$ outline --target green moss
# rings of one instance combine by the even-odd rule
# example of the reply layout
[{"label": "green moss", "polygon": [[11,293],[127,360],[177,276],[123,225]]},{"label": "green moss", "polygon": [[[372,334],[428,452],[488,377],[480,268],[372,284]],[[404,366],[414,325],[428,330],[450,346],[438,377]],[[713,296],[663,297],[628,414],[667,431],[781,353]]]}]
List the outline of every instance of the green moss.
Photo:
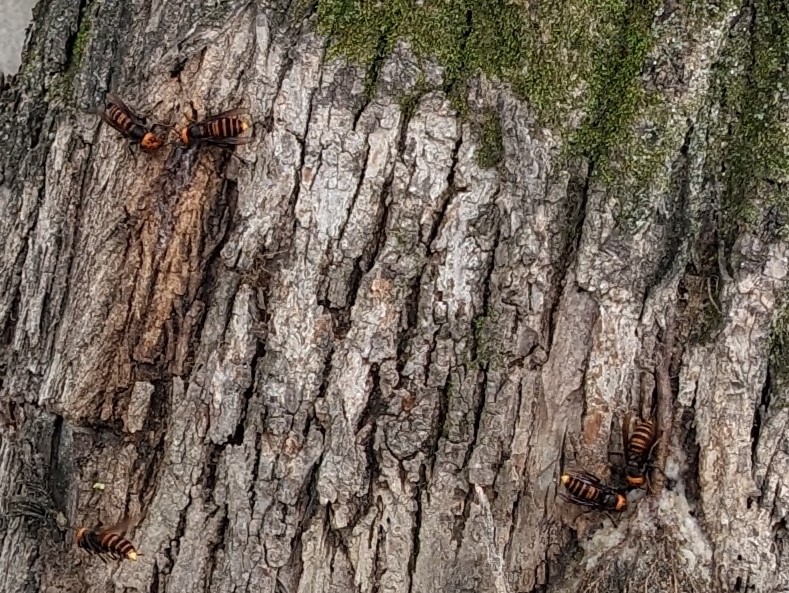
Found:
[{"label": "green moss", "polygon": [[[467,100],[469,78],[480,73],[511,83],[513,89],[533,106],[541,121],[569,140],[570,156],[584,156],[594,163],[593,172],[607,182],[618,178],[619,172],[608,164],[614,161],[615,151],[632,132],[635,118],[649,107],[651,99],[641,87],[640,75],[647,54],[653,43],[652,20],[661,0],[459,0],[389,0],[380,3],[361,0],[317,0],[318,28],[332,39],[330,56],[342,55],[368,66],[367,91],[374,93],[378,67],[399,39],[405,39],[419,59],[435,59],[444,69],[443,89],[461,115],[478,122],[483,120],[480,165],[493,167],[500,157],[500,127],[493,118],[470,112]],[[619,192],[630,196],[636,180],[643,188],[662,162],[648,142],[638,150],[640,170],[627,172],[628,185]],[[578,113],[585,114],[581,127],[574,127]]]},{"label": "green moss", "polygon": [[[634,9],[639,17],[631,17],[627,0],[575,0],[571,2],[556,0],[522,3],[505,0],[424,0],[419,6],[411,0],[388,0],[384,2],[369,2],[361,0],[319,0],[317,10],[320,30],[332,38],[332,55],[344,55],[357,62],[370,65],[382,55],[388,55],[397,39],[407,39],[418,57],[436,59],[445,69],[444,86],[450,97],[457,101],[462,111],[465,104],[468,78],[479,71],[509,82],[516,90],[530,101],[547,123],[560,126],[566,121],[569,110],[578,106],[573,94],[584,86],[587,73],[597,71],[602,75],[604,70],[617,76],[631,77],[642,54],[628,59],[620,56],[621,45],[639,48],[646,45],[640,29],[645,24],[641,14],[649,10]],[[629,79],[611,86],[598,82],[593,85],[596,91],[617,92],[629,84]],[[615,123],[613,117],[601,122],[599,115],[595,124],[608,132]],[[616,57],[616,64],[601,65],[600,55]],[[624,41],[618,39],[617,32],[624,22],[628,24]],[[612,101],[597,98],[593,101],[602,109]],[[623,64],[629,67],[619,74],[613,71]]]},{"label": "green moss", "polygon": [[645,221],[651,218],[654,208],[654,195],[668,193],[670,179],[664,174],[670,166],[668,159],[670,155],[674,155],[682,140],[678,135],[685,131],[682,125],[672,124],[669,120],[672,108],[667,98],[654,94],[644,94],[641,100],[640,111],[628,134],[619,134],[615,144],[609,144],[604,152],[599,153],[599,161],[593,161],[595,178],[605,183],[616,204],[615,216],[620,227],[628,231],[634,231]]},{"label": "green moss", "polygon": [[492,112],[487,114],[481,126],[481,137],[480,148],[477,154],[477,161],[480,167],[494,167],[500,162],[503,151],[501,123],[499,116]]},{"label": "green moss", "polygon": [[430,89],[424,77],[422,75],[416,83],[411,91],[401,97],[399,102],[401,110],[405,119],[408,120],[412,117],[416,110],[421,99]]},{"label": "green moss", "polygon": [[237,3],[230,0],[219,0],[219,1],[208,3],[203,3],[202,8],[203,8],[202,19],[205,22],[221,25],[226,25],[229,18],[238,8]]},{"label": "green moss", "polygon": [[48,87],[47,94],[48,101],[59,100],[67,102],[71,99],[74,78],[80,68],[89,37],[92,26],[92,20],[88,9],[86,8],[74,41],[69,58],[64,71],[57,76]]},{"label": "green moss", "polygon": [[288,24],[293,25],[300,26],[304,21],[310,18],[317,8],[317,0],[295,0],[290,3],[288,11]]},{"label": "green moss", "polygon": [[80,27],[77,33],[72,52],[69,68],[70,69],[76,70],[79,66],[81,64],[84,52],[92,26],[92,20],[90,14],[86,13],[80,24]]},{"label": "green moss", "polygon": [[630,132],[630,126],[644,104],[645,94],[639,78],[646,55],[652,44],[651,26],[653,13],[657,7],[657,2],[634,2],[633,8],[628,10],[623,7],[611,15],[616,19],[615,34],[608,45],[603,48],[605,52],[591,78],[591,111],[574,139],[578,145],[580,153],[593,160],[601,171],[605,172],[605,163],[612,148],[618,145],[622,135]]},{"label": "green moss", "polygon": [[711,146],[718,147],[711,160],[713,166],[720,172],[722,162],[724,189],[721,204],[724,215],[726,240],[730,244],[739,232],[763,225],[758,213],[766,208],[775,210],[785,231],[789,202],[789,106],[789,9],[776,0],[755,0],[748,16],[735,31],[727,53],[717,68],[713,92],[720,104],[719,128],[713,131]]},{"label": "green moss", "polygon": [[[378,70],[398,40],[407,40],[418,59],[435,59],[444,69],[442,88],[462,116],[481,123],[480,165],[493,166],[500,157],[500,128],[485,114],[471,113],[467,102],[469,78],[479,73],[505,81],[533,107],[541,122],[564,139],[568,158],[583,157],[591,164],[592,179],[605,185],[619,205],[618,219],[632,227],[652,217],[654,194],[668,190],[663,174],[669,157],[682,142],[684,117],[692,117],[700,105],[683,105],[684,113],[676,113],[676,100],[642,85],[642,71],[655,41],[655,15],[663,4],[662,0],[467,0],[383,0],[317,0],[317,18],[320,30],[332,39],[331,56],[342,55],[369,67],[365,90],[369,96],[376,91]],[[789,204],[787,130],[784,122],[789,121],[789,15],[780,0],[753,0],[752,14],[728,41],[729,55],[721,64],[713,90],[721,97],[723,129],[714,144],[722,148],[716,166],[724,161],[726,194],[722,207],[734,227],[755,223],[757,195],[784,210]],[[687,27],[701,29],[733,6],[733,0],[721,3],[703,2],[679,3],[677,18]]]},{"label": "green moss", "polygon": [[641,74],[648,55],[654,44],[653,19],[660,2],[645,0],[636,2],[612,16],[616,17],[615,33],[605,48],[605,53],[590,78],[590,106],[587,117],[572,138],[571,155],[586,157],[591,165],[592,179],[606,185],[617,206],[616,216],[619,223],[631,232],[652,215],[653,208],[651,196],[655,189],[655,181],[659,173],[665,170],[665,161],[668,151],[676,148],[671,139],[669,120],[669,101],[656,91],[647,91],[642,84]]},{"label": "green moss", "polygon": [[496,324],[499,318],[498,312],[494,310],[485,315],[476,317],[473,322],[473,328],[476,346],[475,351],[475,358],[474,362],[481,368],[496,369],[502,367],[505,359],[503,345],[499,339]]}]

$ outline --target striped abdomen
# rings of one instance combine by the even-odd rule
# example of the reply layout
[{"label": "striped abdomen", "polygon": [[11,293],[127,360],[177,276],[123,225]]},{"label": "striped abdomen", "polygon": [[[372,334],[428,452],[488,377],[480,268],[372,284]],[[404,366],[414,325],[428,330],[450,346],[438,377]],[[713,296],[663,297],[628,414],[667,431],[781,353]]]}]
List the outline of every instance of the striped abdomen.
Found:
[{"label": "striped abdomen", "polygon": [[133,545],[129,541],[118,534],[113,532],[99,532],[82,528],[76,533],[76,538],[78,546],[93,554],[106,555],[118,560],[125,558],[132,560],[137,560],[138,555]]},{"label": "striped abdomen", "polygon": [[655,440],[656,435],[653,421],[649,420],[638,420],[627,444],[627,452],[629,457],[637,459],[642,459],[649,455]]},{"label": "striped abdomen", "polygon": [[559,479],[569,493],[561,496],[576,504],[603,510],[610,510],[621,512],[627,509],[627,501],[624,495],[604,484],[595,476],[586,472],[569,472],[561,475]]},{"label": "striped abdomen", "polygon": [[590,502],[601,502],[604,495],[602,491],[593,485],[586,482],[574,476],[565,474],[561,476],[561,480],[567,490],[574,496],[580,499],[586,500]]},{"label": "striped abdomen", "polygon": [[117,126],[117,129],[130,139],[139,141],[145,136],[148,131],[145,127],[135,123],[132,119],[122,108],[115,104],[110,104],[106,110],[107,118]]},{"label": "striped abdomen", "polygon": [[192,140],[210,138],[216,139],[236,137],[243,133],[249,127],[247,123],[238,117],[231,116],[229,117],[223,117],[209,122],[190,125],[188,135]]}]

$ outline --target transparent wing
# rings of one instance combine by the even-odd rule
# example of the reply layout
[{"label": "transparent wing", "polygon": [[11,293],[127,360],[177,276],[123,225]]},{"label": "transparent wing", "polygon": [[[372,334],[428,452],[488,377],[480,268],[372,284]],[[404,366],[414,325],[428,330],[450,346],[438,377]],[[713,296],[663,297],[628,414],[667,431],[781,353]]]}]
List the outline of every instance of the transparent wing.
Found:
[{"label": "transparent wing", "polygon": [[113,103],[117,106],[134,122],[139,125],[146,125],[142,118],[132,111],[116,94],[112,93],[107,93],[107,103]]},{"label": "transparent wing", "polygon": [[103,536],[107,534],[112,533],[123,536],[125,534],[132,522],[130,517],[126,516],[119,522],[108,527],[103,528],[98,531],[99,535]]},{"label": "transparent wing", "polygon": [[238,137],[216,138],[203,138],[199,140],[202,142],[210,143],[220,145],[242,145],[251,142],[253,138],[250,136],[245,137]]},{"label": "transparent wing", "polygon": [[221,118],[228,117],[236,117],[244,115],[249,115],[248,109],[244,108],[238,108],[225,111],[220,113],[209,117],[201,121],[200,123],[206,123],[214,121]]},{"label": "transparent wing", "polygon": [[624,417],[622,423],[623,447],[624,454],[627,459],[628,453],[628,448],[630,437],[630,429],[632,421],[632,413],[628,412]]}]

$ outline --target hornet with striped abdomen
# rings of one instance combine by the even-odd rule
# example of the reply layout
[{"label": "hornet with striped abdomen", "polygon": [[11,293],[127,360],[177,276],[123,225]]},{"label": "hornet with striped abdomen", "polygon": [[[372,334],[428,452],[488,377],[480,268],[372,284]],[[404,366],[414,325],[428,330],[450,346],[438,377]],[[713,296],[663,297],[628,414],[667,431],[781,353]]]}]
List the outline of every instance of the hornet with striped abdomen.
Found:
[{"label": "hornet with striped abdomen", "polygon": [[584,471],[575,472],[569,470],[561,475],[560,480],[569,494],[559,494],[564,499],[578,505],[589,507],[596,510],[623,512],[627,507],[627,499],[622,493],[606,485],[594,475]]},{"label": "hornet with striped abdomen", "polygon": [[646,420],[636,419],[632,433],[630,429],[632,422],[632,416],[629,412],[624,418],[622,428],[624,447],[625,469],[625,478],[630,488],[643,488],[648,482],[648,472],[653,466],[653,452],[658,441],[656,427],[654,421],[650,419]]},{"label": "hornet with striped abdomen", "polygon": [[241,137],[243,133],[251,127],[249,122],[244,118],[248,113],[247,109],[239,108],[226,111],[201,121],[193,123],[181,129],[178,134],[181,144],[185,146],[191,146],[205,142],[227,146],[244,144],[250,141],[251,137]]},{"label": "hornet with striped abdomen", "polygon": [[164,141],[153,130],[158,126],[166,127],[159,123],[149,127],[145,123],[144,119],[136,114],[115,94],[109,93],[107,97],[107,104],[104,110],[99,110],[99,114],[105,122],[123,135],[131,144],[139,146],[143,151],[150,152],[160,149],[164,145]]},{"label": "hornet with striped abdomen", "polygon": [[115,525],[105,528],[98,527],[94,529],[80,528],[76,531],[75,538],[77,545],[92,554],[96,554],[106,563],[108,557],[117,560],[126,559],[136,561],[140,555],[136,550],[131,542],[123,536],[129,524],[129,520],[125,519]]}]

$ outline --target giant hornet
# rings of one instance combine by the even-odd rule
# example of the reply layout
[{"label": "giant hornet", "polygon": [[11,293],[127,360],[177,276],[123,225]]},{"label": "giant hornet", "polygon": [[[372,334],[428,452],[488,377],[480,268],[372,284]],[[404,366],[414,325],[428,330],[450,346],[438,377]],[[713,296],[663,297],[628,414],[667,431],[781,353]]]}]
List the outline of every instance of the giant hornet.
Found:
[{"label": "giant hornet", "polygon": [[141,554],[136,551],[132,543],[123,536],[129,524],[128,518],[112,526],[105,528],[97,527],[93,529],[82,527],[76,531],[75,538],[77,545],[90,553],[98,555],[106,563],[108,557],[117,560],[125,559],[136,561]]},{"label": "giant hornet", "polygon": [[181,143],[185,146],[195,145],[205,142],[227,146],[244,144],[250,141],[251,137],[240,137],[251,125],[242,117],[249,114],[247,110],[243,108],[229,110],[203,120],[191,124],[181,129],[178,135]]},{"label": "giant hornet", "polygon": [[144,119],[137,115],[128,107],[123,102],[117,95],[110,92],[107,96],[107,107],[103,110],[99,110],[99,114],[105,122],[122,134],[132,144],[139,145],[143,151],[150,152],[157,150],[163,146],[164,142],[153,130],[158,126],[166,127],[161,124],[155,124],[149,127],[145,124]]},{"label": "giant hornet", "polygon": [[575,472],[569,470],[560,476],[560,480],[569,494],[559,494],[563,499],[578,505],[589,507],[597,510],[623,512],[627,507],[627,499],[622,493],[604,484],[595,476],[585,471]]},{"label": "giant hornet", "polygon": [[639,419],[635,420],[635,427],[632,433],[628,432],[632,422],[630,412],[624,418],[622,427],[624,446],[625,470],[625,478],[629,486],[633,488],[642,488],[648,481],[648,471],[653,467],[653,452],[658,441],[655,423],[651,419],[645,420]]}]

